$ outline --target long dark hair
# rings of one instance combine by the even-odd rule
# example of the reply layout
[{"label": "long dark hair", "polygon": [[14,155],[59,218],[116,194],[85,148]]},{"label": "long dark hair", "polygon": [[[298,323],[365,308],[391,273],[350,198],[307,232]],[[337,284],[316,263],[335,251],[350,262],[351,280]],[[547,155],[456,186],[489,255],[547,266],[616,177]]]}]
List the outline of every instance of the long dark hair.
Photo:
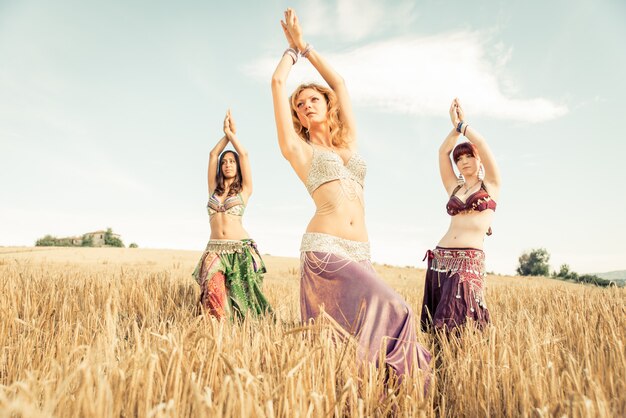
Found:
[{"label": "long dark hair", "polygon": [[221,167],[224,158],[227,153],[233,153],[236,163],[236,176],[235,180],[231,183],[227,197],[235,195],[241,192],[242,186],[242,177],[240,167],[240,163],[239,156],[236,152],[231,150],[227,150],[222,153],[219,158],[218,163],[216,178],[216,188],[214,193],[218,195],[218,196],[222,196],[225,190],[224,177]]}]

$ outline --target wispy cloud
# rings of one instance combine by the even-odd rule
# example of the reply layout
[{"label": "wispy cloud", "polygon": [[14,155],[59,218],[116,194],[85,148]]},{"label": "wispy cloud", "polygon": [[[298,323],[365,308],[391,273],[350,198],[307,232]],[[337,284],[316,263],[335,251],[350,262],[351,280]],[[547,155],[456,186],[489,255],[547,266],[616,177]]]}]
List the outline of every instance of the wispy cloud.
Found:
[{"label": "wispy cloud", "polygon": [[344,0],[330,1],[318,0],[307,2],[298,8],[299,16],[308,35],[317,36],[326,36],[332,39],[340,39],[344,41],[357,41],[390,29],[401,30],[410,25],[416,17],[414,10],[415,2],[407,1],[395,1],[392,8],[382,2],[371,0]]},{"label": "wispy cloud", "polygon": [[[345,52],[324,54],[347,81],[354,103],[358,105],[372,107],[386,112],[433,116],[446,115],[451,98],[460,97],[470,115],[482,115],[496,118],[529,122],[539,122],[560,117],[568,112],[568,107],[543,97],[522,98],[523,88],[516,81],[506,75],[506,66],[513,52],[501,44],[491,45],[488,37],[480,32],[468,30],[425,37],[401,37],[367,44]],[[265,81],[269,78],[276,64],[276,58],[261,57],[244,68],[244,72],[250,76]],[[320,80],[311,65],[298,63],[290,80],[292,87],[303,81]]]}]

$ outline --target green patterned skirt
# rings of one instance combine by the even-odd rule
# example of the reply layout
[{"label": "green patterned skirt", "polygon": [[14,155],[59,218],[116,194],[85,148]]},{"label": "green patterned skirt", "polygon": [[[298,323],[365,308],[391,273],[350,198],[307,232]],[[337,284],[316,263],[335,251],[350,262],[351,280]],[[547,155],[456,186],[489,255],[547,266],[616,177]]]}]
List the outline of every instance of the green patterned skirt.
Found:
[{"label": "green patterned skirt", "polygon": [[200,304],[212,315],[218,318],[228,317],[241,319],[248,315],[258,316],[273,311],[262,291],[263,274],[267,272],[264,263],[259,253],[255,242],[251,238],[243,240],[210,240],[198,263],[193,275],[201,288]]}]

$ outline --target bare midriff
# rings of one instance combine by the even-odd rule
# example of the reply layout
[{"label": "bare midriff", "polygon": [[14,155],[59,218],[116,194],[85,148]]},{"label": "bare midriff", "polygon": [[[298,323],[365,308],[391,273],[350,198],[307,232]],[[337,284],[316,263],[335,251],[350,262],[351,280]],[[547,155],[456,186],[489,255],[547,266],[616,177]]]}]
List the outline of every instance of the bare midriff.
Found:
[{"label": "bare midriff", "polygon": [[248,234],[243,227],[242,223],[241,216],[232,215],[224,213],[215,213],[210,220],[211,232],[210,239],[231,240],[240,240],[249,238]]},{"label": "bare midriff", "polygon": [[472,211],[465,213],[460,213],[451,217],[451,222],[448,230],[438,244],[439,247],[456,248],[470,248],[483,249],[484,239],[493,219],[494,211],[489,209],[481,212],[476,211]]},{"label": "bare midriff", "polygon": [[316,212],[307,227],[306,232],[322,233],[339,237],[345,239],[364,242],[368,242],[368,236],[365,224],[363,197],[363,188],[353,180],[344,179],[333,181],[323,184],[316,189],[312,196],[316,206]]}]

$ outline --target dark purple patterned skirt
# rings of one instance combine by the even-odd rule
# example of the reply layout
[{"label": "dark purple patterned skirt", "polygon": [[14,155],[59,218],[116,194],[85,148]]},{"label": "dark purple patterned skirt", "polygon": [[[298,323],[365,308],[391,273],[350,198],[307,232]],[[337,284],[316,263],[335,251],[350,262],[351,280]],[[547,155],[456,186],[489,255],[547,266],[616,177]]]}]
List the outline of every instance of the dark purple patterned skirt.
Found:
[{"label": "dark purple patterned skirt", "polygon": [[491,321],[484,298],[485,280],[484,251],[470,248],[448,248],[436,247],[434,251],[429,250],[426,255],[428,262],[425,281],[424,297],[421,318],[421,325],[424,332],[434,329],[445,329],[451,331],[471,320],[481,329]]}]

